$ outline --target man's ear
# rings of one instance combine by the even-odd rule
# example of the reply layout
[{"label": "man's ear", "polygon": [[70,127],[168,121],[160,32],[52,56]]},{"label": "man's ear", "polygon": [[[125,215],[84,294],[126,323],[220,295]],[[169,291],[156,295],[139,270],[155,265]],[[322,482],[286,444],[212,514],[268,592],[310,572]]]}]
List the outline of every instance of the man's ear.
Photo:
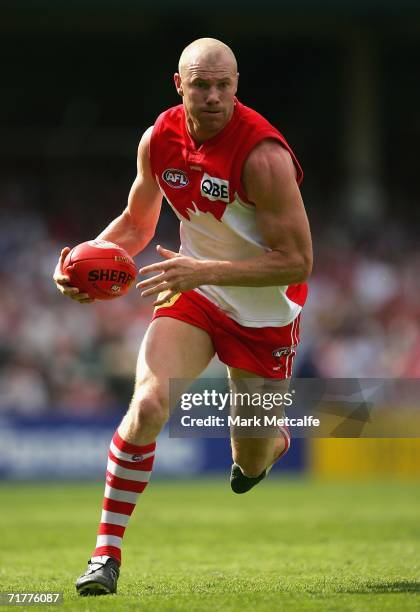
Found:
[{"label": "man's ear", "polygon": [[238,90],[238,88],[239,76],[240,76],[238,71],[237,76],[237,81],[235,94],[235,96]]},{"label": "man's ear", "polygon": [[174,76],[174,81],[177,92],[181,97],[185,94],[183,94],[183,89],[182,84],[181,77],[179,73],[175,73]]}]

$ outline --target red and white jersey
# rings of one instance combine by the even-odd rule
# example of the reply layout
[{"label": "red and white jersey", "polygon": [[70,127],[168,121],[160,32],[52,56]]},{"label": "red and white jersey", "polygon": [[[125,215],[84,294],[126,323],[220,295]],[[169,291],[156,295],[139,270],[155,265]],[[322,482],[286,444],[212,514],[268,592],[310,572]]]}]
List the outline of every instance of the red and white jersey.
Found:
[{"label": "red and white jersey", "polygon": [[[158,117],[153,130],[150,145],[150,164],[160,189],[180,220],[181,253],[198,259],[239,261],[258,256],[270,250],[265,244],[256,224],[255,206],[249,202],[241,182],[241,175],[244,162],[255,145],[263,139],[275,139],[288,150],[295,164],[298,184],[302,181],[303,172],[294,154],[281,133],[259,114],[236,100],[233,116],[224,129],[215,136],[201,144],[195,143],[188,131],[183,105],[170,108]],[[286,326],[297,317],[303,307],[307,294],[307,284],[257,287],[203,285],[196,290],[222,309],[228,316],[242,325],[251,327]]]}]

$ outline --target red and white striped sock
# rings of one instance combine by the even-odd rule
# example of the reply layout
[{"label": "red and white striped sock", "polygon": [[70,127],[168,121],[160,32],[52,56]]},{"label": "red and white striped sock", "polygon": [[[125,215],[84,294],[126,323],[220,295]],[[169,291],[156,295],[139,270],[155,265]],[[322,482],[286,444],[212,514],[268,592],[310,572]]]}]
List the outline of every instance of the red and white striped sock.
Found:
[{"label": "red and white striped sock", "polygon": [[121,564],[121,551],[122,539],[129,519],[137,503],[138,495],[144,491],[150,478],[154,460],[156,443],[140,446],[128,443],[122,439],[117,430],[112,439],[109,450],[106,477],[106,482],[102,513],[97,536],[96,547],[92,557],[103,556],[113,557]]}]

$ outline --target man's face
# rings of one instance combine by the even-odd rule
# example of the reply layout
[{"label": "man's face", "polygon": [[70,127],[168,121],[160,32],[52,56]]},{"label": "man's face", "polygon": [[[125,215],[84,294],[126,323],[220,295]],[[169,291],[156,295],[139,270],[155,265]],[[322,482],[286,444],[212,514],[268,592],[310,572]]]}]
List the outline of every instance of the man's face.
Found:
[{"label": "man's face", "polygon": [[237,89],[238,75],[229,66],[217,65],[208,65],[202,63],[185,68],[182,75],[175,74],[175,82],[178,92],[183,98],[183,102],[189,126],[193,128],[193,135],[203,140],[210,138],[223,129],[232,116],[234,105],[234,99]]}]

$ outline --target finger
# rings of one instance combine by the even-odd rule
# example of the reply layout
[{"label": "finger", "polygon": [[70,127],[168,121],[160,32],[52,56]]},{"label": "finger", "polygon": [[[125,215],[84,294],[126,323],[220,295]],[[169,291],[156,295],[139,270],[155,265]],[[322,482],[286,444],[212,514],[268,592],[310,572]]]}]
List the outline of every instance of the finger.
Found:
[{"label": "finger", "polygon": [[154,263],[139,269],[140,274],[147,274],[158,271],[164,271],[168,269],[174,265],[172,260],[166,260],[166,261]]},{"label": "finger", "polygon": [[71,249],[68,247],[64,247],[61,251],[60,255],[60,259],[63,260],[64,260],[67,255],[70,251]]},{"label": "finger", "polygon": [[151,288],[141,292],[141,297],[148,297],[148,296],[156,294],[169,289],[168,284],[165,282],[157,285]]},{"label": "finger", "polygon": [[63,273],[63,268],[64,260],[67,255],[70,251],[69,247],[64,247],[61,252],[57,263],[54,271],[53,280],[56,283],[63,284],[68,283],[70,279]]},{"label": "finger", "polygon": [[62,270],[63,264],[65,259],[67,255],[70,251],[71,249],[68,247],[64,247],[61,252],[59,260],[59,264],[60,270]]},{"label": "finger", "polygon": [[174,252],[168,249],[166,249],[160,245],[157,245],[156,249],[159,253],[159,254],[167,259],[171,259],[179,256],[179,253]]},{"label": "finger", "polygon": [[[163,278],[162,277],[166,275],[163,271],[162,273],[156,275],[140,282],[136,285],[136,288],[140,289],[144,289],[154,285],[155,284],[160,280],[163,282]],[[167,278],[164,279],[167,280]]]},{"label": "finger", "polygon": [[61,285],[68,285],[68,284],[70,281],[70,277],[65,275],[60,274],[53,276],[53,280],[57,283]]},{"label": "finger", "polygon": [[95,299],[88,295],[90,294],[83,293],[79,293],[71,296],[73,300],[83,303],[88,301],[92,301]]},{"label": "finger", "polygon": [[61,293],[64,295],[71,297],[79,294],[79,289],[78,289],[74,287],[66,287],[62,289],[60,288]]},{"label": "finger", "polygon": [[64,282],[56,281],[56,286],[62,293],[66,293],[68,292],[73,294],[74,293],[79,293],[80,291],[78,287],[73,286],[68,283],[70,283],[70,279],[67,281],[62,281]]},{"label": "finger", "polygon": [[154,307],[159,306],[167,302],[173,297],[176,295],[177,291],[175,290],[170,290],[163,296],[159,299],[154,302],[153,305]]}]

